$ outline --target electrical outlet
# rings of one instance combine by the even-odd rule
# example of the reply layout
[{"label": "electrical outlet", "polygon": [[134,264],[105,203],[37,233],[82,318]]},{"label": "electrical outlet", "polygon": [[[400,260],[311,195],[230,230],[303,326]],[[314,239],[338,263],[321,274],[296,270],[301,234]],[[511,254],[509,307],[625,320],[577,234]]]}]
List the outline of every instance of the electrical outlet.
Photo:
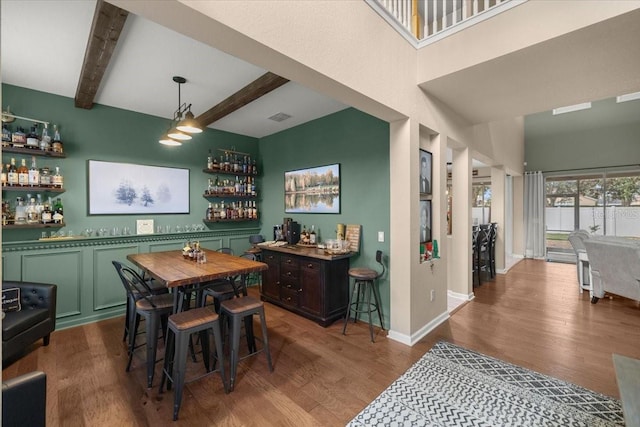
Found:
[{"label": "electrical outlet", "polygon": [[378,242],[384,242],[384,231],[378,231]]},{"label": "electrical outlet", "polygon": [[430,293],[430,300],[432,303],[435,299],[435,290],[431,290]]}]

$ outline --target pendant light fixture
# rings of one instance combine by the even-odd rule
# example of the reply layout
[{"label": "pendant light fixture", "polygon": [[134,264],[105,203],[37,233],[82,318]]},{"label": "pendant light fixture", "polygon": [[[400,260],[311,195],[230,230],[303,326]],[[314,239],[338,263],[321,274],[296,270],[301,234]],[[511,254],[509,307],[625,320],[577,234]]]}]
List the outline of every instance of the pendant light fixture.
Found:
[{"label": "pendant light fixture", "polygon": [[181,103],[181,84],[187,83],[185,77],[174,76],[172,80],[178,84],[178,107],[174,113],[172,122],[169,131],[159,139],[159,143],[166,145],[178,146],[192,138],[193,137],[189,134],[202,133],[202,128],[196,120],[191,110],[191,104]]}]

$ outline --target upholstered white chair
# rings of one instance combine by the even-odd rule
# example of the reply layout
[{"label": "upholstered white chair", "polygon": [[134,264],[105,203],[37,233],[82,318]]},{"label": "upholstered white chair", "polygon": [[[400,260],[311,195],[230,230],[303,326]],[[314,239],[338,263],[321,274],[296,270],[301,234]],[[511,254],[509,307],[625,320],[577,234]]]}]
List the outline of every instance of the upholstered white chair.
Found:
[{"label": "upholstered white chair", "polygon": [[628,240],[611,240],[591,238],[584,241],[590,265],[592,285],[592,295],[591,302],[595,304],[607,292],[613,294],[640,301],[640,243]]},{"label": "upholstered white chair", "polygon": [[569,233],[568,239],[571,244],[576,256],[577,273],[578,281],[578,289],[580,294],[584,290],[591,290],[591,286],[588,271],[589,265],[587,253],[583,242],[590,237],[589,233],[584,230],[577,230]]}]

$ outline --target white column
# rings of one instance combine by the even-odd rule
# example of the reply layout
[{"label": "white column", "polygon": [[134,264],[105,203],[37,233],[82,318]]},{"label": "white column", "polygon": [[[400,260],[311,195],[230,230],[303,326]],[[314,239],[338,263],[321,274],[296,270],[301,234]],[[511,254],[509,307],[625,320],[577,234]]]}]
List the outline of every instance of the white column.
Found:
[{"label": "white column", "polygon": [[452,266],[448,280],[448,289],[459,294],[472,295],[472,266],[471,262],[472,250],[472,232],[471,205],[470,201],[472,196],[472,161],[470,152],[468,148],[453,148],[452,153],[452,191],[453,195],[452,212],[452,245],[450,262]]},{"label": "white column", "polygon": [[411,311],[412,277],[419,261],[419,226],[418,197],[413,197],[418,194],[419,140],[418,123],[409,119],[405,119],[390,123],[390,234],[389,238],[390,256],[389,276],[390,282],[390,330],[388,336],[392,339],[408,344],[411,340]]},{"label": "white column", "polygon": [[506,186],[505,184],[506,174],[504,168],[501,166],[491,168],[491,222],[498,223],[498,231],[495,252],[496,271],[504,270],[505,264],[505,233],[506,235],[505,222],[506,198],[505,192]]}]

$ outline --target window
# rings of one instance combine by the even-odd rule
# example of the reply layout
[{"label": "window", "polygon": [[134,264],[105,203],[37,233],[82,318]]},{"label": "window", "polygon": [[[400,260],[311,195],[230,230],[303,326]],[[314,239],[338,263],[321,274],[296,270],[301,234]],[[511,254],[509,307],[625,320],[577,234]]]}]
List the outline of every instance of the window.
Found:
[{"label": "window", "polygon": [[583,229],[593,234],[615,236],[640,236],[640,172],[613,173],[609,172],[569,177],[548,177],[546,181],[546,205],[545,214],[547,249],[549,259],[553,259],[557,255],[574,253],[567,239],[570,232],[579,229]]},{"label": "window", "polygon": [[472,184],[472,214],[473,224],[485,224],[491,221],[490,209],[491,205],[491,187],[489,183]]}]

